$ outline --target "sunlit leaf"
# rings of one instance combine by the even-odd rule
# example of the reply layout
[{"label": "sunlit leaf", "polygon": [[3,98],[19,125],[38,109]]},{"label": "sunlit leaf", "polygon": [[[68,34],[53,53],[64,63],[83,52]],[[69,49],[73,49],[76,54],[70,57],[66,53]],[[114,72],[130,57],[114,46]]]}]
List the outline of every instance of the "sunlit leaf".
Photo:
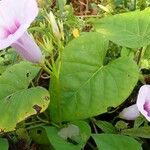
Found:
[{"label": "sunlit leaf", "polygon": [[106,36],[107,38],[108,39],[119,45],[131,48],[139,48],[150,44],[150,21],[149,17],[150,13],[150,9],[148,8],[142,11],[137,11],[120,14],[119,14],[112,16],[106,17],[102,19],[97,20],[94,24],[97,32],[101,33],[101,34]]}]

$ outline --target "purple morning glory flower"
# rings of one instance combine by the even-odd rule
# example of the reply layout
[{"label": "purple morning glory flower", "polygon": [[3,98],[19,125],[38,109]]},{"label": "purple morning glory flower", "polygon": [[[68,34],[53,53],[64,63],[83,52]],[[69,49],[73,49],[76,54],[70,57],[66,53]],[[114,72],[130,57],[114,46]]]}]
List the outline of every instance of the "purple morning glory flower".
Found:
[{"label": "purple morning glory flower", "polygon": [[16,49],[17,52],[25,59],[34,63],[41,63],[42,61],[43,60],[41,51],[37,45],[32,39],[27,32],[27,29],[33,21],[38,14],[38,8],[36,0],[1,0],[0,3],[0,48],[1,50],[6,48],[10,46]]},{"label": "purple morning glory flower", "polygon": [[140,88],[137,100],[137,104],[136,102],[138,109],[145,118],[149,121],[150,121],[150,85],[144,85]]}]

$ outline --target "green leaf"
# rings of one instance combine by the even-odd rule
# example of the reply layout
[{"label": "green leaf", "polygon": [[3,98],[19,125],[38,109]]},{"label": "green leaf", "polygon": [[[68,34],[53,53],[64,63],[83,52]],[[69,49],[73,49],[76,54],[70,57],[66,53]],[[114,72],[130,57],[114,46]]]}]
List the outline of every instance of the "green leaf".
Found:
[{"label": "green leaf", "polygon": [[6,139],[0,138],[0,150],[8,150],[9,147],[8,142]]},{"label": "green leaf", "polygon": [[6,132],[10,131],[15,130],[16,124],[20,122],[28,117],[32,115],[41,113],[41,112],[45,111],[48,106],[49,102],[49,92],[43,88],[41,87],[35,87],[37,88],[32,88],[25,90],[20,91],[10,95],[0,100],[0,118],[4,118],[0,121],[0,129],[2,132]]},{"label": "green leaf", "polygon": [[[111,106],[115,107],[122,103],[129,95],[132,91],[137,82],[138,78],[138,71],[136,63],[132,59],[128,57],[122,57],[115,60],[106,65],[103,64],[107,50],[108,45],[108,41],[103,38],[100,34],[96,33],[87,33],[74,40],[65,48],[62,58],[62,65],[60,73],[61,101],[61,111],[63,121],[67,121],[87,118],[101,114],[107,111],[107,108]],[[50,106],[50,114],[53,121],[58,121],[57,105],[56,94],[56,83],[53,78],[51,81],[51,89],[50,87],[52,102]]]},{"label": "green leaf", "polygon": [[150,59],[150,45],[148,45],[145,50],[144,57],[146,59]]},{"label": "green leaf", "polygon": [[21,63],[13,66],[6,70],[0,77],[0,117],[3,118],[0,122],[0,131],[2,132],[6,132],[10,131],[15,130],[16,124],[32,115],[43,112],[48,107],[49,103],[49,92],[45,89],[41,87],[38,87],[27,89],[30,83],[37,74],[40,68],[32,65],[32,64],[24,62]]},{"label": "green leaf", "polygon": [[146,120],[144,116],[141,115],[135,119],[134,124],[134,128],[139,128],[145,121]]},{"label": "green leaf", "polygon": [[138,150],[142,150],[142,148],[140,144],[141,143],[139,143],[134,139],[130,137],[121,135],[109,134],[93,134],[92,136],[94,139],[96,143],[99,150],[133,150],[131,149]]},{"label": "green leaf", "polygon": [[96,124],[103,132],[108,133],[117,133],[117,129],[110,123],[106,121],[101,121],[99,120],[95,122]]},{"label": "green leaf", "polygon": [[126,129],[121,131],[122,134],[131,136],[136,137],[149,138],[150,138],[150,127],[139,127],[141,128],[136,128]]},{"label": "green leaf", "polygon": [[[13,87],[12,89],[16,91],[24,89],[27,89],[30,83],[35,77],[39,71],[41,69],[38,67],[33,65],[33,64],[26,62],[22,62],[20,63],[15,65],[9,68],[7,68],[7,69],[0,77],[0,91],[3,90],[3,86],[5,85],[9,87]],[[0,94],[0,98],[1,96],[2,91]]]},{"label": "green leaf", "polygon": [[60,12],[63,13],[64,7],[65,3],[66,5],[66,0],[57,0],[57,1],[59,8]]},{"label": "green leaf", "polygon": [[38,128],[34,128],[29,131],[29,133],[33,141],[39,144],[44,145],[49,145],[50,144],[45,130],[43,127],[36,127]]},{"label": "green leaf", "polygon": [[94,26],[95,24],[96,31],[106,36],[107,38],[108,39],[119,45],[131,48],[139,48],[150,44],[150,21],[149,17],[150,13],[150,9],[148,8],[143,11],[127,12],[129,13],[118,14],[114,16],[111,16],[95,21]]},{"label": "green leaf", "polygon": [[79,127],[80,132],[79,137],[75,139],[70,139],[69,137],[68,141],[61,137],[59,134],[60,131],[57,128],[53,127],[44,127],[46,131],[48,138],[51,144],[54,148],[56,150],[63,150],[61,149],[70,150],[81,150],[83,148],[90,136],[91,132],[89,125],[86,122],[82,121],[77,121],[79,122],[75,122],[71,123]]}]

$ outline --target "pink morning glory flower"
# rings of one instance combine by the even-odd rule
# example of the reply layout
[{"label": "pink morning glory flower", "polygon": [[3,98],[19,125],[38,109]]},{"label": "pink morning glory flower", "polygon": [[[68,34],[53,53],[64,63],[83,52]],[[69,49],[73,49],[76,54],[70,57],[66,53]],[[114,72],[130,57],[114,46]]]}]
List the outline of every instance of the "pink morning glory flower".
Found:
[{"label": "pink morning glory flower", "polygon": [[39,48],[36,43],[32,39],[27,32],[27,29],[36,17],[38,14],[38,8],[36,0],[1,0],[0,3],[0,48],[1,50],[6,48],[10,46],[14,48],[23,58],[34,63],[41,63],[43,59],[42,56],[42,54]]},{"label": "pink morning glory flower", "polygon": [[150,121],[150,85],[143,85],[140,89],[138,95],[136,104],[137,104],[138,109],[145,118],[149,121]]}]

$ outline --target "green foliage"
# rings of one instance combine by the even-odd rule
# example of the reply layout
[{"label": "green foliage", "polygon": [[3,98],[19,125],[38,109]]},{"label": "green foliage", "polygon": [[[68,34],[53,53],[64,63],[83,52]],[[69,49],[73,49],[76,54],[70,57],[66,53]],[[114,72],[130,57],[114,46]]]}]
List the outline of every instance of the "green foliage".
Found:
[{"label": "green foliage", "polygon": [[29,131],[31,138],[32,136],[33,141],[34,141],[39,144],[47,145],[50,144],[47,136],[46,133],[45,129],[42,127],[37,127],[39,128],[34,128]]},{"label": "green foliage", "polygon": [[85,122],[84,121],[80,121],[79,122],[75,122],[71,123],[73,124],[77,126],[78,126],[80,132],[79,133],[78,137],[77,137],[73,139],[69,138],[66,140],[61,137],[58,133],[59,133],[59,130],[57,128],[53,127],[44,127],[45,130],[47,134],[49,140],[51,144],[54,148],[56,150],[63,150],[61,149],[70,150],[79,150],[83,148],[87,141],[90,136],[91,132],[89,125]]},{"label": "green foliage", "polygon": [[130,149],[138,150],[142,150],[142,147],[141,146],[137,141],[130,137],[121,135],[109,134],[93,134],[92,136],[94,139],[96,143],[99,150],[132,150]]},{"label": "green foliage", "polygon": [[117,130],[110,122],[98,120],[97,122],[96,120],[96,125],[105,133],[109,133],[116,134],[117,132]]},{"label": "green foliage", "polygon": [[[42,64],[33,64],[25,62],[16,63],[21,60],[17,56],[13,49],[8,48],[0,53],[0,132],[1,136],[0,141],[0,150],[19,149],[18,144],[27,149],[60,150],[64,149],[69,150],[94,149],[107,150],[142,150],[141,143],[144,149],[149,148],[149,143],[147,142],[150,137],[150,127],[147,120],[141,115],[134,121],[128,121],[118,118],[119,111],[123,108],[136,101],[138,90],[141,85],[138,81],[139,78],[144,83],[149,83],[150,61],[150,9],[146,7],[150,4],[150,0],[102,0],[104,1],[94,0],[86,2],[59,0],[38,0],[38,4],[40,9],[37,19],[29,30],[33,35],[35,40],[41,49],[45,59]],[[62,38],[57,38],[54,36],[55,24],[52,32],[51,22],[48,15],[51,10],[55,15],[57,24]],[[79,32],[78,36],[73,36],[73,31]],[[77,16],[73,14],[87,14],[84,16]],[[109,108],[114,109],[110,113],[107,112]],[[90,21],[95,20],[93,25]],[[9,144],[5,138],[8,138]],[[146,71],[147,76],[143,73]],[[51,95],[51,104],[50,101],[50,93]],[[127,12],[120,14],[116,13]],[[49,91],[44,88],[45,86]]]},{"label": "green foliage", "polygon": [[[138,78],[138,71],[136,63],[132,59],[128,57],[121,57],[115,60],[104,66],[103,62],[104,62],[108,46],[108,41],[99,34],[97,33],[87,33],[69,43],[65,49],[62,58],[62,66],[60,71],[61,103],[62,120],[67,121],[87,118],[101,114],[107,111],[107,108],[111,106],[116,107],[124,101],[129,95],[132,91],[137,82]],[[58,118],[56,106],[57,106],[56,101],[56,95],[54,95],[55,83],[53,80],[51,83],[51,95],[52,101],[50,109],[50,113],[53,120],[58,121]]]},{"label": "green foliage", "polygon": [[9,147],[8,142],[6,139],[0,138],[0,149],[3,150],[8,150]]},{"label": "green foliage", "polygon": [[4,72],[0,78],[0,92],[1,90],[0,97],[0,117],[3,118],[0,123],[0,131],[2,132],[6,132],[10,131],[15,130],[16,124],[30,116],[36,114],[43,112],[48,106],[49,102],[49,92],[44,89],[45,88],[39,87],[38,87],[27,89],[30,83],[37,74],[40,68],[32,65],[29,63],[23,62],[21,63],[13,66],[9,68]]},{"label": "green foliage", "polygon": [[131,48],[140,48],[144,46],[146,46],[150,44],[150,30],[149,18],[148,20],[150,13],[150,9],[148,8],[142,11],[137,10],[137,11],[120,14],[103,18],[96,21],[94,22],[96,31],[104,35],[108,39],[119,45]]},{"label": "green foliage", "polygon": [[121,133],[125,135],[136,137],[149,138],[150,138],[150,127],[149,126],[145,126],[145,127],[136,128],[132,128],[123,130],[122,131]]}]

